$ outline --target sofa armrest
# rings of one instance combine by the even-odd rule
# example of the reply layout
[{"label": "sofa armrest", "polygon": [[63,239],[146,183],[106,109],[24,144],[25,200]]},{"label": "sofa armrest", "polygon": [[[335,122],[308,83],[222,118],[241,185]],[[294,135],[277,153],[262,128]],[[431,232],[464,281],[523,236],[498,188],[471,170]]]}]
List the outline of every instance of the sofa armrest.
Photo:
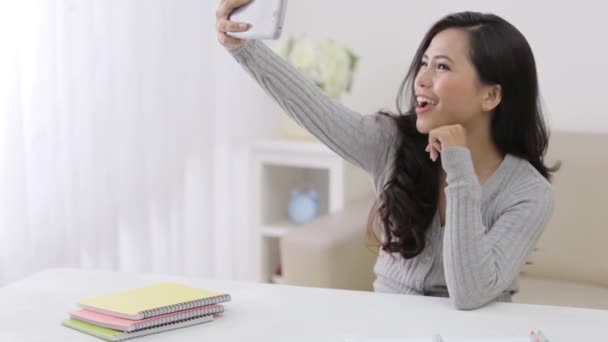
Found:
[{"label": "sofa armrest", "polygon": [[280,252],[282,263],[283,280],[287,284],[305,286],[360,290],[372,290],[372,286],[374,277],[373,268],[377,254],[368,243],[366,228],[369,213],[375,198],[366,198],[361,200],[347,204],[345,208],[335,213],[325,215],[310,223],[292,229],[280,240]]}]

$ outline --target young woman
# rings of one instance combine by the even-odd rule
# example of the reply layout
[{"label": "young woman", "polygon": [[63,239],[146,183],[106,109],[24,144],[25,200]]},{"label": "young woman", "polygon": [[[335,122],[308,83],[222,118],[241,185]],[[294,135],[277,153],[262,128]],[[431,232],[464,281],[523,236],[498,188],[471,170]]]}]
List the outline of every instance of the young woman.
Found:
[{"label": "young woman", "polygon": [[290,116],[343,158],[371,174],[378,199],[370,217],[379,219],[382,227],[381,247],[374,270],[376,275],[374,286],[375,291],[449,297],[457,309],[475,309],[493,301],[509,301],[518,288],[518,274],[533,250],[553,212],[554,200],[549,174],[558,168],[548,168],[543,161],[548,142],[548,134],[539,105],[536,67],[531,49],[523,35],[511,24],[496,15],[467,12],[451,14],[434,24],[422,40],[398,93],[396,114],[381,112],[364,116],[332,100],[304,76],[258,40],[244,41],[228,36],[226,32],[247,30],[247,25],[243,26],[228,19],[233,10],[250,0],[223,0],[217,10],[218,39],[244,68]]}]

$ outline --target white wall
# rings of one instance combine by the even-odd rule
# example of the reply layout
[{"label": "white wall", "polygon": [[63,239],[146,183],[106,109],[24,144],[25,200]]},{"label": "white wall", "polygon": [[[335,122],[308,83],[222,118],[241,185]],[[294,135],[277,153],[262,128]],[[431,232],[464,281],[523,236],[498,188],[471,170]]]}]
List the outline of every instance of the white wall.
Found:
[{"label": "white wall", "polygon": [[349,45],[361,56],[361,63],[351,95],[344,98],[347,105],[363,112],[373,112],[380,108],[394,109],[396,92],[414,53],[426,30],[439,18],[450,12],[468,10],[492,12],[501,16],[512,23],[527,37],[535,54],[538,68],[542,96],[551,128],[558,130],[583,130],[608,132],[608,112],[601,101],[606,97],[608,68],[604,61],[608,53],[603,2],[587,0],[573,2],[551,1],[505,1],[469,0],[459,1],[443,0],[421,1],[385,0],[380,1],[324,0],[290,0],[282,39],[292,34],[308,33],[314,36],[332,38]]}]

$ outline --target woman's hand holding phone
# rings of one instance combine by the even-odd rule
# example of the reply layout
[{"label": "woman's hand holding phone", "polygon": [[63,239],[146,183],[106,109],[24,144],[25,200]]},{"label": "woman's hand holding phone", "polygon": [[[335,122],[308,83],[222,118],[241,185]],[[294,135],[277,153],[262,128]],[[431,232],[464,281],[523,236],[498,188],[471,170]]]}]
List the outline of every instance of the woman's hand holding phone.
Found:
[{"label": "woman's hand holding phone", "polygon": [[228,19],[235,9],[252,1],[253,0],[221,0],[216,12],[216,24],[218,39],[220,43],[228,47],[237,47],[245,44],[248,40],[233,37],[227,34],[227,32],[242,32],[246,31],[251,27],[249,23],[235,22]]}]

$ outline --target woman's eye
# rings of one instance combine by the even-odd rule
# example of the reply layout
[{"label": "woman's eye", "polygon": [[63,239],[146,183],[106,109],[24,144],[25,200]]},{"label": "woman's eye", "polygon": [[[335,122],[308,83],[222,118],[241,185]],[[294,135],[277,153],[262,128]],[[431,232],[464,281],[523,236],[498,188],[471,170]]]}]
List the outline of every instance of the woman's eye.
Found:
[{"label": "woman's eye", "polygon": [[421,68],[422,67],[426,67],[427,66],[427,62],[423,61],[420,63]]},{"label": "woman's eye", "polygon": [[448,66],[445,64],[438,64],[438,69],[443,70],[450,70]]}]

